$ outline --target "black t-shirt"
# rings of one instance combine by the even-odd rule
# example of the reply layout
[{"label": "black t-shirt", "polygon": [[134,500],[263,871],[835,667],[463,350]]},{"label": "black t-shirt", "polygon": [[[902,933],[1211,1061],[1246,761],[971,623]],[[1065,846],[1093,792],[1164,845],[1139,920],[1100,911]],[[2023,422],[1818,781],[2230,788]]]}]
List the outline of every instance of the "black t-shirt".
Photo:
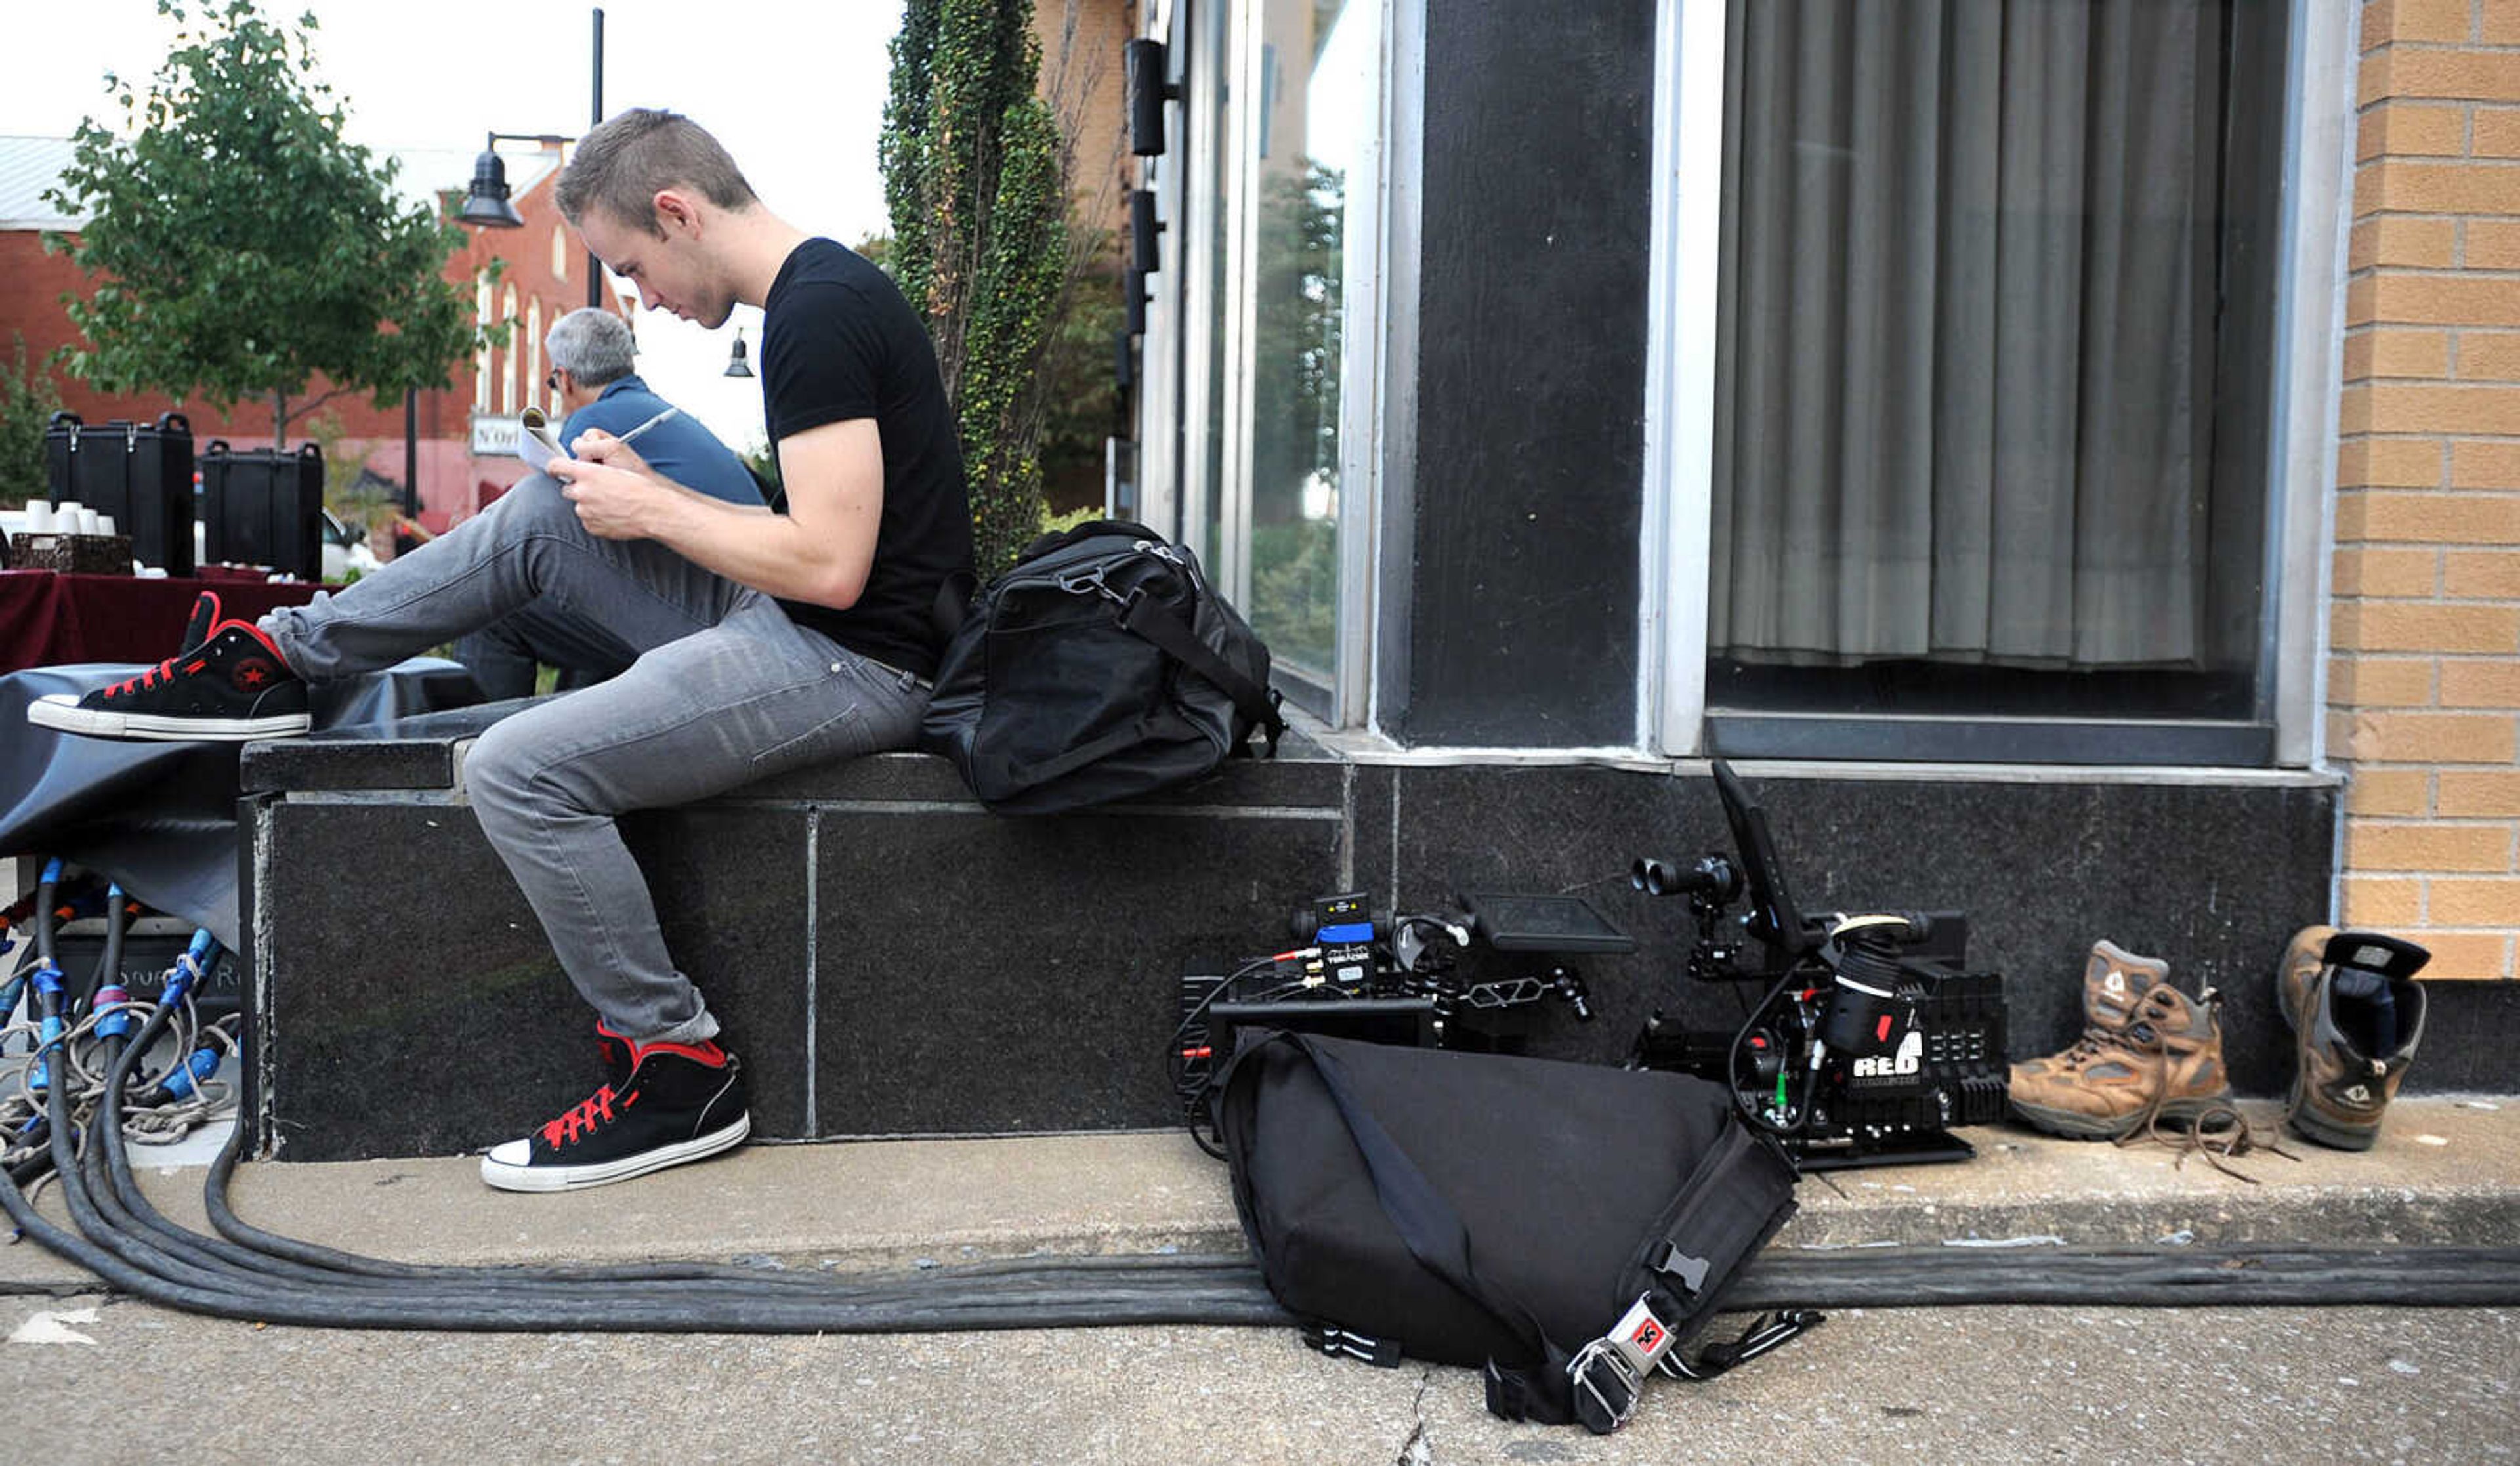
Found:
[{"label": "black t-shirt", "polygon": [[888,277],[862,256],[829,240],[812,238],[788,254],[766,298],[761,356],[766,423],[773,448],[785,437],[832,422],[872,418],[878,426],[883,463],[883,500],[872,570],[858,601],[845,611],[787,599],[780,602],[793,620],[876,660],[926,677],[932,676],[940,651],[932,625],[937,589],[949,574],[971,567],[970,521],[956,423],[945,395],[932,343],[911,306]]}]

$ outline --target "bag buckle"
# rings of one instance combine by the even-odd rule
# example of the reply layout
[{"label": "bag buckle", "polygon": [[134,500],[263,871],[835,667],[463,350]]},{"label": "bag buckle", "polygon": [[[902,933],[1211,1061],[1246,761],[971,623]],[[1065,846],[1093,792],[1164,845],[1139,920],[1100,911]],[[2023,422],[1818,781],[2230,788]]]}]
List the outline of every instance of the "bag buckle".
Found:
[{"label": "bag buckle", "polygon": [[1609,1333],[1580,1349],[1566,1366],[1579,1420],[1594,1434],[1609,1434],[1627,1423],[1636,1410],[1645,1377],[1654,1371],[1676,1341],[1672,1328],[1654,1312],[1649,1295],[1641,1295]]},{"label": "bag buckle", "polygon": [[1401,1357],[1400,1347],[1396,1341],[1386,1341],[1344,1329],[1325,1321],[1302,1323],[1298,1330],[1306,1346],[1327,1355],[1352,1357],[1380,1368],[1397,1368]]},{"label": "bag buckle", "polygon": [[1116,604],[1125,604],[1124,598],[1109,588],[1105,580],[1105,566],[1098,564],[1089,570],[1066,572],[1056,577],[1055,583],[1059,590],[1071,594],[1093,593]]},{"label": "bag buckle", "polygon": [[1660,1257],[1651,1264],[1652,1271],[1682,1283],[1691,1297],[1701,1296],[1711,1267],[1708,1260],[1684,1253],[1677,1246],[1667,1241],[1662,1244]]}]

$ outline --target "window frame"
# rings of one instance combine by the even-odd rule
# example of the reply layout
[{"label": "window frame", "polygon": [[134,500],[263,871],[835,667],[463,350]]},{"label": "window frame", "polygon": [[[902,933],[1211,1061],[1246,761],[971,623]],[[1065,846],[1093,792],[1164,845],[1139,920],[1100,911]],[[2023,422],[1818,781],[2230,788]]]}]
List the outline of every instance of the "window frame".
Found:
[{"label": "window frame", "polygon": [[[1217,553],[1208,568],[1215,587],[1246,614],[1251,608],[1250,461],[1254,382],[1249,353],[1256,336],[1260,118],[1266,0],[1219,0],[1178,8],[1167,19],[1174,45],[1187,48],[1178,121],[1184,161],[1170,195],[1181,217],[1178,284],[1164,303],[1179,302],[1178,324],[1159,333],[1152,314],[1148,341],[1178,361],[1179,391],[1168,396],[1166,417],[1141,419],[1178,435],[1179,538],[1203,548],[1208,525],[1217,526]],[[1372,268],[1341,283],[1348,329],[1342,334],[1339,416],[1338,585],[1330,674],[1326,681],[1280,666],[1272,677],[1288,698],[1336,729],[1364,726],[1371,716],[1375,689],[1375,640],[1390,445],[1384,427],[1391,347],[1408,321],[1391,284],[1402,248],[1414,250],[1414,236],[1394,247],[1395,168],[1415,169],[1414,146],[1395,146],[1395,137],[1416,138],[1415,91],[1404,92],[1399,53],[1407,17],[1419,0],[1347,0],[1375,33],[1374,100],[1351,200]],[[1207,468],[1207,413],[1223,394],[1221,472],[1213,483]],[[1200,195],[1208,181],[1221,182],[1226,202],[1221,228]],[[1225,256],[1223,299],[1199,264],[1220,248]],[[1197,124],[1213,114],[1213,87],[1227,96],[1222,136]],[[1222,374],[1210,370],[1208,351],[1223,333]],[[1231,26],[1232,75],[1220,63]]]},{"label": "window frame", "polygon": [[1638,739],[1642,747],[1672,756],[1725,755],[1844,760],[2305,767],[2320,757],[2322,731],[2316,713],[2324,673],[2318,610],[2326,600],[2326,528],[2332,515],[2338,408],[2354,50],[2351,18],[2308,0],[2290,0],[2284,65],[2281,204],[2267,450],[2265,571],[2257,673],[2263,718],[2242,722],[1876,715],[1708,710],[1705,587],[1710,567],[1720,200],[1724,139],[1725,0],[1657,0],[1646,398]]}]

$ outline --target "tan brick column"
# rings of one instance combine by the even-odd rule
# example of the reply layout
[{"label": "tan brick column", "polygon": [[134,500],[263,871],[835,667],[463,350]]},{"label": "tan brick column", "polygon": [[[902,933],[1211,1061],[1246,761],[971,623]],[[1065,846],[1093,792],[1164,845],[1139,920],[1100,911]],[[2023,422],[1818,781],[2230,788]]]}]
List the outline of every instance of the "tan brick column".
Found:
[{"label": "tan brick column", "polygon": [[2333,568],[2328,754],[2350,770],[2341,919],[2409,935],[2436,954],[2427,977],[2512,978],[2520,914],[2520,0],[2371,0],[2363,6]]}]

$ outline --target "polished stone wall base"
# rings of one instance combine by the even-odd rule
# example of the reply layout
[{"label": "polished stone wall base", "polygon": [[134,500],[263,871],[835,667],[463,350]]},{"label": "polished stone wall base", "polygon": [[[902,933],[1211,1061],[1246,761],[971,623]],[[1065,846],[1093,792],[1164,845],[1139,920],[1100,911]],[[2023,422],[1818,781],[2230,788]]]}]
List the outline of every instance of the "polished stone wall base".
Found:
[{"label": "polished stone wall base", "polygon": [[[1544,1003],[1528,1026],[1533,1052],[1616,1062],[1650,1010],[1730,1029],[1746,993],[1687,984],[1679,964],[1694,932],[1683,904],[1633,894],[1625,872],[1640,853],[1688,858],[1730,846],[1711,779],[1702,774],[1574,767],[1361,765],[1302,750],[1152,802],[1038,821],[981,812],[939,760],[900,754],[753,786],[724,798],[624,822],[655,893],[668,940],[749,1066],[757,1133],[769,1139],[1163,1127],[1175,1114],[1164,1063],[1180,975],[1284,947],[1288,914],[1312,896],[1361,888],[1383,910],[1418,911],[1477,889],[1579,894],[1639,940],[1637,954],[1583,960],[1597,1018]],[[456,787],[379,789],[363,759],[420,768],[408,749],[282,745],[248,759],[253,1113],[268,1149],[289,1160],[452,1153],[492,1144],[582,1098],[599,1081],[589,1012],[575,997]],[[2242,1093],[2279,1093],[2289,1081],[2289,1039],[2273,1009],[2273,963],[2290,932],[2325,912],[2337,792],[2317,780],[2208,783],[1826,777],[1744,764],[1805,909],[1961,909],[1971,916],[1971,964],[2005,975],[2016,1056],[2061,1049],[2079,1034],[2081,958],[2097,937],[2169,959],[2179,980],[2222,992],[2229,1064]],[[2414,1089],[2512,1089],[2505,1054],[2520,1038],[2520,988],[2441,984]]]}]

